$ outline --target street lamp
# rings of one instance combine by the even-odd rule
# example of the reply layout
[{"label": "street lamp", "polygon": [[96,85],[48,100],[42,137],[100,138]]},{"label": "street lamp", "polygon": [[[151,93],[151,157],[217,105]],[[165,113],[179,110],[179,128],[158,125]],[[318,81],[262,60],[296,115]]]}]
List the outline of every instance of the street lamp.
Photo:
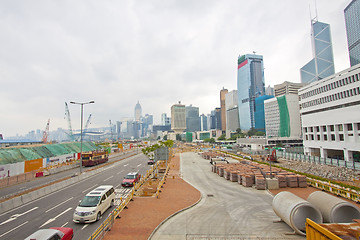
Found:
[{"label": "street lamp", "polygon": [[95,101],[85,102],[75,102],[71,101],[70,103],[72,104],[76,104],[81,105],[81,130],[80,143],[81,141],[80,150],[80,175],[82,172],[82,137],[83,133],[82,135],[83,123],[83,105],[87,104],[91,104],[96,102]]}]

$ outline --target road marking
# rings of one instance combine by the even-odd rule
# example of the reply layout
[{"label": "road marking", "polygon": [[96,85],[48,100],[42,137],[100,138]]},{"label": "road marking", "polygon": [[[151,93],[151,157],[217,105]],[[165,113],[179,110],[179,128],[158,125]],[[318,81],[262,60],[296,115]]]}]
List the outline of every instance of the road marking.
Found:
[{"label": "road marking", "polygon": [[66,223],[61,226],[61,227],[65,227],[68,223],[67,221]]},{"label": "road marking", "polygon": [[116,174],[118,174],[118,175],[122,173],[123,172],[125,171],[123,170],[122,170]]},{"label": "road marking", "polygon": [[143,164],[139,164],[139,165],[136,166],[139,167]]},{"label": "road marking", "polygon": [[89,190],[94,188],[99,184],[95,184],[95,185],[91,187],[86,189],[87,190],[82,191],[82,193],[89,191]]},{"label": "road marking", "polygon": [[85,229],[89,224],[87,224],[83,226],[81,230]]},{"label": "road marking", "polygon": [[16,227],[12,229],[7,232],[6,232],[1,235],[0,234],[0,238],[13,231],[17,229],[18,228],[19,228],[24,225],[28,223],[28,221],[24,222],[23,224],[19,225]]},{"label": "road marking", "polygon": [[72,197],[70,198],[65,201],[64,201],[61,203],[47,210],[46,212],[48,212],[61,205],[68,201],[69,201],[74,198]]},{"label": "road marking", "polygon": [[130,164],[125,164],[124,167],[128,166]]},{"label": "road marking", "polygon": [[39,227],[40,228],[41,228],[46,225],[56,220],[56,218],[57,218],[62,215],[66,213],[67,212],[72,209],[71,207],[69,208],[60,214],[58,215],[54,218],[49,219],[49,220]]},{"label": "road marking", "polygon": [[37,209],[39,207],[35,207],[21,214],[16,214],[12,216],[7,220],[1,223],[0,225],[2,225],[6,223],[10,222],[16,219],[21,216],[26,214],[32,211]]},{"label": "road marking", "polygon": [[121,185],[121,184],[121,183],[116,186],[114,187],[117,188]]},{"label": "road marking", "polygon": [[114,177],[112,176],[108,177],[107,179],[103,180],[104,182]]}]

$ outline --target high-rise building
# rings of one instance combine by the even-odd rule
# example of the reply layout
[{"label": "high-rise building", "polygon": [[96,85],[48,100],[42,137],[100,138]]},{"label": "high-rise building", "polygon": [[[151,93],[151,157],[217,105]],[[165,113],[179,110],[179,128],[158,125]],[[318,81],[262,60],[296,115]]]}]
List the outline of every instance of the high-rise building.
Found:
[{"label": "high-rise building", "polygon": [[220,91],[220,100],[221,116],[221,129],[222,131],[226,131],[226,117],[225,100],[225,96],[228,92],[228,90],[224,88]]},{"label": "high-rise building", "polygon": [[169,116],[168,118],[166,113],[162,113],[161,116],[161,125],[165,126],[170,125],[171,125],[171,119]]},{"label": "high-rise building", "polygon": [[344,11],[346,28],[348,44],[349,53],[350,61],[350,65],[353,66],[360,63],[360,0],[354,0],[350,2],[350,3],[345,9]]},{"label": "high-rise building", "polygon": [[275,97],[273,96],[264,95],[256,98],[255,99],[255,110],[254,114],[255,120],[255,126],[254,128],[258,131],[265,132],[265,118],[264,101],[266,100]]},{"label": "high-rise building", "polygon": [[236,132],[237,129],[240,128],[239,116],[238,105],[238,95],[237,90],[234,90],[229,92],[225,95],[225,99],[226,119],[226,138],[230,138],[232,133]]},{"label": "high-rise building", "polygon": [[205,114],[201,114],[200,117],[200,131],[207,131],[208,129],[208,125],[207,116]]},{"label": "high-rise building", "polygon": [[239,56],[238,61],[237,81],[238,95],[238,103],[240,124],[240,128],[246,131],[251,129],[255,127],[255,97],[261,96],[265,94],[265,90],[263,60],[263,56],[259,55],[249,54]]},{"label": "high-rise building", "polygon": [[199,131],[200,129],[200,125],[199,108],[197,107],[195,107],[191,105],[185,107],[186,115],[186,131],[188,132],[192,132]]},{"label": "high-rise building", "polygon": [[139,101],[138,101],[135,107],[135,121],[141,122],[140,121],[140,119],[142,115],[142,109],[140,103],[139,105]]},{"label": "high-rise building", "polygon": [[185,131],[186,129],[186,116],[185,105],[181,104],[180,100],[178,104],[176,104],[172,105],[171,110],[171,129],[176,133],[181,133]]},{"label": "high-rise building", "polygon": [[317,19],[313,19],[311,22],[311,35],[313,54],[313,59],[300,69],[301,79],[301,83],[308,83],[320,80],[334,74],[335,71],[334,66],[333,54],[331,36],[330,25],[322,22],[317,21]]},{"label": "high-rise building", "polygon": [[295,94],[297,95],[298,94],[298,90],[308,84],[306,83],[294,83],[286,81],[281,84],[274,85],[274,87],[275,97],[282,96],[282,95]]}]

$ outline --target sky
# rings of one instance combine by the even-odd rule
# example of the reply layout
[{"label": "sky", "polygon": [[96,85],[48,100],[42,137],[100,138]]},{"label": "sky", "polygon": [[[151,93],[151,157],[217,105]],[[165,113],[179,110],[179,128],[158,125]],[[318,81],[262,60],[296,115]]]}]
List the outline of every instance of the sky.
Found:
[{"label": "sky", "polygon": [[[313,58],[310,34],[311,28],[310,19],[317,15],[319,21],[330,24],[336,73],[350,67],[343,10],[352,0],[305,0],[163,0],[1,0],[0,5],[0,133],[5,137],[27,134],[31,130],[44,129],[50,118],[50,132],[60,128],[68,129],[65,115],[65,103],[94,101],[96,103],[84,106],[84,124],[91,113],[91,128],[109,126],[109,119],[114,123],[125,118],[133,118],[135,105],[139,101],[143,114],[153,115],[155,124],[160,124],[160,114],[166,113],[170,116],[172,105],[178,103],[199,107],[200,114],[208,114],[220,105],[220,91],[223,87],[231,91],[237,89],[237,59],[239,55],[255,53],[263,56],[265,86],[279,84],[285,81],[300,82],[300,68]],[[80,129],[80,106],[69,104],[72,128]]]}]

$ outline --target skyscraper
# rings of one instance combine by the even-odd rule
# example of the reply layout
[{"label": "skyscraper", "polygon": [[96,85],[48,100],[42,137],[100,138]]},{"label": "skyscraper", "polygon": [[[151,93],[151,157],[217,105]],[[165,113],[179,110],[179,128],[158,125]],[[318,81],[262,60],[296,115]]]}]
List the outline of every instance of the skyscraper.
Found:
[{"label": "skyscraper", "polygon": [[238,91],[238,104],[239,110],[240,128],[243,130],[248,130],[255,127],[255,118],[254,114],[255,110],[255,99],[256,97],[264,95],[265,91],[263,60],[263,56],[259,55],[251,54],[247,54],[245,55],[239,56],[238,61],[237,83]]},{"label": "skyscraper", "polygon": [[221,129],[222,131],[226,131],[226,117],[225,100],[225,96],[228,92],[228,90],[223,88],[220,92],[220,100],[221,116]]},{"label": "skyscraper", "polygon": [[350,60],[350,65],[353,66],[360,63],[360,0],[353,0],[345,9],[344,11],[346,28],[347,35],[348,45]]},{"label": "skyscraper", "polygon": [[140,120],[142,113],[142,109],[140,103],[139,105],[139,101],[138,101],[135,107],[135,121],[141,122],[140,121]]},{"label": "skyscraper", "polygon": [[300,69],[301,79],[301,83],[308,83],[320,80],[327,77],[335,73],[334,64],[332,46],[330,27],[330,25],[319,21],[318,22],[316,18],[311,21],[311,37],[313,53],[313,59]]},{"label": "skyscraper", "polygon": [[200,125],[199,108],[197,107],[195,107],[191,105],[185,107],[186,115],[186,131],[188,132],[192,132],[199,131],[200,129]]},{"label": "skyscraper", "polygon": [[185,105],[181,104],[181,102],[180,102],[177,104],[172,105],[171,110],[171,129],[176,133],[182,133],[186,128],[186,118]]}]

